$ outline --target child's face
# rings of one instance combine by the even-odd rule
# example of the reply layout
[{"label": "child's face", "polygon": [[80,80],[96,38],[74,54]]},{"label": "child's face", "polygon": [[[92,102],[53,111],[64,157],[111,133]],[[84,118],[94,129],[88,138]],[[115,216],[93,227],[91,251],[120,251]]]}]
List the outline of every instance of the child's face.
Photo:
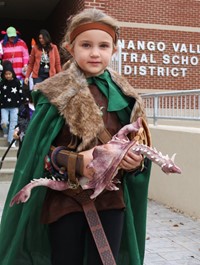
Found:
[{"label": "child's face", "polygon": [[107,32],[100,30],[88,30],[83,32],[76,37],[75,42],[73,48],[69,50],[72,55],[79,66],[83,71],[85,73],[86,77],[95,76],[102,74],[110,62],[112,54],[115,52],[112,38]]},{"label": "child's face", "polygon": [[5,71],[5,79],[8,80],[12,80],[13,79],[13,75],[12,72],[8,71]]}]

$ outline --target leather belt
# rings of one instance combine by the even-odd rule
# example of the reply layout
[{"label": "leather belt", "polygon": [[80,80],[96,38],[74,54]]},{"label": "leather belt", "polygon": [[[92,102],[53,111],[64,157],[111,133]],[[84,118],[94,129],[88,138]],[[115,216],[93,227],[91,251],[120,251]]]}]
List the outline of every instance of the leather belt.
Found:
[{"label": "leather belt", "polygon": [[[90,190],[86,190],[83,192],[79,193],[76,197],[77,201],[81,204],[85,215],[92,234],[94,240],[101,259],[103,265],[117,265],[111,249],[108,241],[106,236],[97,211],[93,200],[90,199]],[[98,137],[100,141],[104,144],[108,142],[112,138],[109,132],[108,132],[105,127],[102,132]]]},{"label": "leather belt", "polygon": [[94,240],[99,254],[103,265],[116,265],[116,262],[111,249],[108,241],[103,228],[97,211],[93,201],[90,199],[91,191],[89,190],[85,190],[85,191],[80,193],[75,196],[76,201],[82,206],[84,213],[91,231]]}]

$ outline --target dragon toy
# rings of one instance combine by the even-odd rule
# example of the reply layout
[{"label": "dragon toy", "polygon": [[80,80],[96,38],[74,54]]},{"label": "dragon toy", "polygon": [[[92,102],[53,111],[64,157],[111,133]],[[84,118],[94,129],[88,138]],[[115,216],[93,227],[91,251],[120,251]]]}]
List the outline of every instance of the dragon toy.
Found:
[{"label": "dragon toy", "polygon": [[[175,153],[170,159],[168,155],[164,156],[160,151],[159,153],[156,149],[144,144],[137,140],[137,136],[143,131],[142,118],[138,118],[136,122],[125,126],[121,128],[117,134],[113,136],[109,142],[105,144],[96,146],[93,152],[93,160],[88,164],[87,168],[92,168],[94,172],[92,181],[84,177],[79,178],[79,184],[83,190],[88,189],[93,189],[94,193],[89,197],[92,199],[96,198],[104,189],[113,190],[119,190],[115,184],[119,182],[118,180],[114,178],[120,168],[120,163],[128,150],[130,150],[134,153],[139,155],[140,154],[146,157],[159,166],[164,173],[168,174],[172,173],[176,173],[181,174],[181,169],[174,163]],[[24,187],[15,195],[10,204],[12,206],[21,202],[26,202],[29,198],[31,194],[31,190],[36,187],[41,186],[45,186],[51,189],[62,191],[67,189],[72,188],[69,182],[67,180],[51,177],[53,178],[46,178],[34,179],[28,184]],[[135,135],[131,141],[127,135],[130,134]]]}]

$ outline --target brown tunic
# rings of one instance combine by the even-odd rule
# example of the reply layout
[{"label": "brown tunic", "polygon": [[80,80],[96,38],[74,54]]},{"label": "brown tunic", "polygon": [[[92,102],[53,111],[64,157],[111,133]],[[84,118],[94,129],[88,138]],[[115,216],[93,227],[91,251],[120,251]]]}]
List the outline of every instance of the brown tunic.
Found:
[{"label": "brown tunic", "polygon": [[[76,194],[76,190],[66,190],[64,193],[59,191],[48,189],[46,197],[44,202],[42,214],[42,223],[51,223],[57,220],[61,217],[72,212],[78,212],[83,211],[81,206],[75,199]],[[107,112],[107,99],[99,90],[96,86],[90,84],[89,88],[97,104],[102,111],[104,124],[107,129],[111,135],[115,135],[122,126],[119,121],[117,114],[114,112]],[[123,192],[121,184],[117,184],[119,191],[111,191],[105,190],[96,198],[94,202],[96,207],[98,211],[112,209],[123,209],[125,206],[123,198]],[[56,138],[53,144],[55,146],[60,146],[60,145],[68,147],[69,143],[72,142],[73,135],[71,134],[67,125],[64,125],[60,132]],[[116,178],[121,179],[123,173],[119,171]],[[84,190],[80,192],[85,192]]]}]

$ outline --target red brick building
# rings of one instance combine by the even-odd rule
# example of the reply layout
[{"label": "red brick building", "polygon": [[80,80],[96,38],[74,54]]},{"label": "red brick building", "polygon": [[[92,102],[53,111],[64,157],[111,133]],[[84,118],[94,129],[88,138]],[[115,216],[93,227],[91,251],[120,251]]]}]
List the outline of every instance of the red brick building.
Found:
[{"label": "red brick building", "polygon": [[[114,17],[119,21],[120,31],[120,43],[122,46],[122,74],[125,75],[134,86],[140,89],[172,90],[199,89],[200,85],[200,4],[199,0],[123,0],[76,0],[72,1],[60,0],[49,17],[44,21],[37,23],[23,24],[25,28],[20,31],[30,33],[30,27],[41,28],[41,23],[48,28],[52,35],[54,42],[58,44],[62,37],[66,23],[66,19],[78,11],[87,8],[99,8]],[[20,20],[19,23],[19,27],[22,27]]]}]

